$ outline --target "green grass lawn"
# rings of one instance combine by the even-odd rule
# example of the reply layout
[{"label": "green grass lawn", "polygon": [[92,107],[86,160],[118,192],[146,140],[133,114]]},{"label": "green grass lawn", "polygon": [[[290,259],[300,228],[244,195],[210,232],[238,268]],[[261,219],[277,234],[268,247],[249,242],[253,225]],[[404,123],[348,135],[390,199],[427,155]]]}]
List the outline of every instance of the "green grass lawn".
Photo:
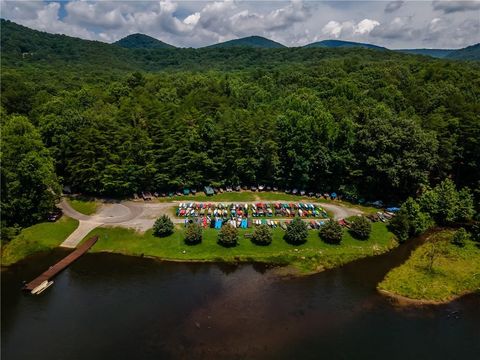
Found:
[{"label": "green grass lawn", "polygon": [[240,229],[239,246],[232,248],[225,248],[217,244],[218,229],[204,229],[202,244],[190,246],[184,243],[184,227],[177,227],[173,235],[165,238],[158,238],[153,236],[151,230],[143,234],[125,228],[98,228],[92,231],[86,238],[96,235],[101,237],[91,251],[98,252],[104,251],[120,253],[128,255],[141,255],[157,257],[165,260],[184,261],[214,261],[243,262],[248,261],[270,263],[282,265],[292,265],[302,273],[313,272],[335,267],[356,259],[385,252],[397,245],[393,236],[382,223],[375,223],[372,227],[372,234],[370,239],[366,241],[354,240],[346,231],[341,245],[329,245],[320,240],[317,231],[309,231],[308,241],[304,245],[295,246],[287,244],[283,239],[284,231],[278,228],[273,230],[273,240],[270,246],[259,246],[252,244],[249,238],[244,237],[244,233],[251,233],[253,229]]},{"label": "green grass lawn", "polygon": [[67,198],[67,200],[71,207],[78,212],[79,212],[86,215],[91,215],[95,213],[100,205],[99,201],[74,198]]},{"label": "green grass lawn", "polygon": [[[450,243],[453,231],[443,231],[433,235],[427,242],[414,251],[409,259],[402,265],[389,272],[385,278],[378,286],[379,290],[384,290],[396,295],[400,295],[412,299],[439,302],[445,302],[467,293],[480,291],[480,249],[471,241],[467,242],[466,247],[460,248]],[[429,261],[426,256],[434,246],[440,246],[443,251],[433,260],[433,267],[429,269]]]},{"label": "green grass lawn", "polygon": [[1,262],[2,266],[7,266],[13,264],[26,257],[35,253],[48,250],[56,247],[61,243],[75,230],[78,225],[78,221],[64,216],[56,222],[46,222],[37,224],[28,228],[23,229],[17,236],[3,247],[1,257]]}]

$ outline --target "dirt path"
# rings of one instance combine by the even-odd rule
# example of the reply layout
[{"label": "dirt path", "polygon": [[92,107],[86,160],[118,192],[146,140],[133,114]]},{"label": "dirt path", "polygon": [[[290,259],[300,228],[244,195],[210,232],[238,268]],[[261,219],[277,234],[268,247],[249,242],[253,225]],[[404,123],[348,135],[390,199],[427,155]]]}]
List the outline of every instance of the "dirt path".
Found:
[{"label": "dirt path", "polygon": [[[82,214],[73,209],[67,201],[62,200],[59,206],[67,216],[79,220],[79,226],[60,246],[72,248],[76,247],[85,236],[91,231],[97,227],[102,226],[115,226],[129,228],[143,232],[153,227],[155,220],[160,216],[164,214],[169,215],[174,223],[180,224],[184,224],[184,219],[173,217],[175,207],[182,201],[167,202],[163,203],[155,202],[126,201],[110,203],[103,203],[97,213],[91,216]],[[333,214],[334,219],[339,220],[351,216],[362,214],[360,210],[339,205],[327,203],[313,203],[322,207]],[[284,200],[278,200],[274,202],[291,202]],[[256,202],[240,202],[242,203],[251,204]],[[222,203],[220,202],[209,202],[212,203]]]}]

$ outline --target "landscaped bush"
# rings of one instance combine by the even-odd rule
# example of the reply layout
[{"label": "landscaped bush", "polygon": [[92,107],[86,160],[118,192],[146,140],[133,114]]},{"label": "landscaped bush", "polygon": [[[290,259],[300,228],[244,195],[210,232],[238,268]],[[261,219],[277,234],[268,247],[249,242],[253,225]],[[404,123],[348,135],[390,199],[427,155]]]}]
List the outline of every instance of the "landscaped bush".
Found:
[{"label": "landscaped bush", "polygon": [[285,231],[284,239],[287,243],[297,245],[305,243],[307,239],[308,233],[307,225],[298,217],[295,217],[287,226],[286,233]]},{"label": "landscaped bush", "polygon": [[189,245],[192,245],[201,243],[202,239],[202,229],[200,225],[196,223],[192,223],[187,226],[185,233],[185,243]]},{"label": "landscaped bush", "polygon": [[255,244],[265,246],[271,244],[272,240],[272,232],[268,226],[266,225],[261,225],[257,227],[256,227],[253,233],[251,241]]},{"label": "landscaped bush", "polygon": [[341,241],[343,236],[343,232],[342,228],[336,221],[332,220],[331,220],[321,227],[319,231],[319,235],[324,242],[331,244],[340,244]]},{"label": "landscaped bush", "polygon": [[350,231],[353,237],[362,240],[366,240],[369,238],[371,231],[371,223],[369,220],[362,216],[357,216],[359,217],[354,217],[351,222],[351,226]]},{"label": "landscaped bush", "polygon": [[459,247],[464,247],[466,242],[469,238],[469,234],[468,233],[464,228],[460,228],[460,229],[456,231],[451,241],[451,243]]},{"label": "landscaped bush", "polygon": [[165,237],[172,234],[174,230],[174,225],[170,218],[166,215],[163,215],[157,219],[154,224],[153,229],[153,234],[156,236],[161,237]]},{"label": "landscaped bush", "polygon": [[231,225],[227,223],[221,229],[218,236],[218,243],[223,246],[226,247],[233,247],[237,245],[238,243],[238,232],[237,228],[236,228]]}]

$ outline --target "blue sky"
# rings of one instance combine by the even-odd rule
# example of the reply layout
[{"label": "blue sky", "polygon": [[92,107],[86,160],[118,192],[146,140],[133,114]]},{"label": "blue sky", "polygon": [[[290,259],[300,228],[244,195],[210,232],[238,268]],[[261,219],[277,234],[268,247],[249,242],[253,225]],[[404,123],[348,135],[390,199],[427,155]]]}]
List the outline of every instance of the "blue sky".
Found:
[{"label": "blue sky", "polygon": [[245,36],[261,35],[290,46],[300,46],[316,41],[332,39],[367,42],[392,48],[459,48],[480,42],[480,0],[468,1],[306,1],[299,0],[287,1],[176,1],[172,0],[152,1],[88,1],[84,0],[60,1],[16,1],[0,0],[2,17],[35,29],[106,42],[112,42],[132,33],[143,33],[177,46],[198,47]]}]

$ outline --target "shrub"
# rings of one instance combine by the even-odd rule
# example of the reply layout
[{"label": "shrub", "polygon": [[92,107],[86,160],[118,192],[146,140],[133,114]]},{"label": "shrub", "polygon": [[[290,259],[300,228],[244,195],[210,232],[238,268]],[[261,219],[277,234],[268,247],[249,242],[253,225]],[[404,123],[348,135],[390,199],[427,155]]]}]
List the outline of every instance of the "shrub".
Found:
[{"label": "shrub", "polygon": [[307,239],[308,233],[307,225],[298,217],[295,217],[287,226],[286,233],[285,231],[284,239],[287,243],[297,245],[305,243]]},{"label": "shrub", "polygon": [[154,224],[153,229],[153,234],[156,236],[161,237],[165,237],[172,234],[174,230],[174,225],[170,218],[166,215],[163,215],[157,219]]},{"label": "shrub", "polygon": [[371,231],[371,224],[369,220],[362,216],[357,216],[352,219],[351,224],[350,232],[352,235],[354,237],[361,240],[366,240],[369,238]]},{"label": "shrub", "polygon": [[460,229],[456,231],[451,241],[451,243],[459,247],[464,247],[466,242],[469,238],[469,234],[468,233],[464,228],[460,228]]},{"label": "shrub", "polygon": [[330,244],[340,244],[341,240],[342,240],[343,232],[342,228],[336,221],[332,220],[330,220],[324,225],[320,228],[319,234],[323,241]]},{"label": "shrub", "polygon": [[254,231],[251,240],[254,244],[261,245],[265,246],[271,244],[272,240],[272,233],[270,229],[267,225],[261,225],[254,229]]},{"label": "shrub", "polygon": [[234,227],[231,225],[227,223],[221,229],[218,236],[218,243],[223,246],[226,247],[233,247],[237,245],[238,243],[238,230]]},{"label": "shrub", "polygon": [[184,240],[186,244],[191,245],[201,243],[202,239],[202,229],[200,225],[195,223],[190,223],[187,227],[185,233],[185,238]]}]

